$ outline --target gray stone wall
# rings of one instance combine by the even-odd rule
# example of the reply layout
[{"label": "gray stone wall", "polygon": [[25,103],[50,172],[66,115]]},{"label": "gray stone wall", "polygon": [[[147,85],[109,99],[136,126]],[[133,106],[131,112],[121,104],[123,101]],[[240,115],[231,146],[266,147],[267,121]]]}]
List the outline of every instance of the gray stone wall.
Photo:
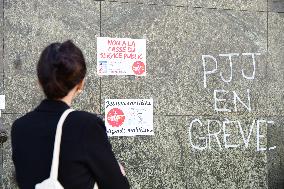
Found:
[{"label": "gray stone wall", "polygon": [[[74,108],[104,114],[104,98],[154,98],[154,126],[155,136],[115,137],[110,139],[118,159],[124,162],[129,180],[133,189],[145,189],[224,188],[272,188],[279,189],[284,187],[284,29],[284,2],[280,0],[154,0],[119,0],[115,1],[71,0],[66,1],[54,0],[39,1],[35,0],[0,0],[0,7],[0,93],[6,95],[6,108],[1,118],[5,128],[9,133],[13,121],[35,107],[44,97],[37,83],[35,66],[41,50],[51,42],[72,39],[84,52],[87,61],[88,71],[85,90],[74,104]],[[98,77],[96,73],[96,40],[97,36],[114,37],[147,38],[147,77],[119,76]],[[0,158],[0,189],[17,189],[13,174],[10,140],[1,145]],[[223,89],[227,92],[219,94],[219,99],[226,99],[218,104],[232,112],[219,112],[214,109],[214,91]],[[204,69],[213,70],[215,65],[211,58],[204,62],[201,55],[211,55],[218,61],[217,73],[207,75],[206,88],[204,84]],[[237,53],[240,55],[232,57],[232,81],[223,82],[220,73],[226,81],[230,77],[229,58],[219,54]],[[250,80],[243,77],[253,74],[252,57],[244,53],[261,53],[255,56],[255,78]],[[237,94],[244,104],[232,100],[233,94]],[[236,121],[226,127],[223,122]],[[239,147],[228,148],[229,143]],[[204,150],[194,148],[194,146],[204,147]],[[262,152],[257,147],[268,148]],[[244,105],[250,105],[250,111]],[[193,121],[199,119],[201,124]],[[275,145],[275,149],[267,150]]]}]

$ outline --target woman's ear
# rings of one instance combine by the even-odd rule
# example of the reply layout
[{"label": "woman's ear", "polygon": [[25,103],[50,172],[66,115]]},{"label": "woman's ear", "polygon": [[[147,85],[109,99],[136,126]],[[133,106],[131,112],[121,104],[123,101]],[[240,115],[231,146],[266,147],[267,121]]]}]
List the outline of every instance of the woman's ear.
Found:
[{"label": "woman's ear", "polygon": [[38,85],[41,90],[42,88],[42,86],[39,80],[37,80],[37,87]]},{"label": "woman's ear", "polygon": [[80,91],[82,91],[84,87],[85,81],[85,77],[78,85],[78,86],[77,90]]}]

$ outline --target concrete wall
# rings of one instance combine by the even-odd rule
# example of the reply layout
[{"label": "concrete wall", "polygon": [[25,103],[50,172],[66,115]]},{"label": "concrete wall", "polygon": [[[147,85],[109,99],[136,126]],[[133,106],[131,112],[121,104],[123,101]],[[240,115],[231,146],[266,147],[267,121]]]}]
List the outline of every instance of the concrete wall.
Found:
[{"label": "concrete wall", "polygon": [[[154,98],[154,124],[155,136],[119,137],[110,139],[118,158],[124,163],[133,189],[168,188],[179,189],[190,188],[284,188],[284,182],[284,52],[284,2],[273,0],[132,0],[105,1],[83,0],[48,0],[42,1],[0,0],[0,24],[1,28],[0,51],[0,93],[6,95],[6,108],[1,117],[7,131],[10,131],[11,124],[18,117],[33,109],[44,97],[37,84],[35,66],[41,50],[51,42],[72,39],[83,49],[88,65],[87,81],[85,90],[74,104],[74,108],[104,114],[104,98]],[[140,78],[129,76],[115,76],[98,77],[96,73],[96,40],[97,36],[114,37],[147,38],[147,76]],[[6,189],[17,188],[13,176],[10,141],[4,143],[0,151],[1,179],[0,188]],[[212,59],[202,62],[202,55],[210,55],[217,59],[218,65],[218,72],[208,75],[205,89],[204,80],[204,67],[209,70],[215,68]],[[214,110],[214,91],[221,89],[228,92],[218,94],[218,98],[227,100],[218,103],[218,107],[225,107],[232,112],[223,112]],[[239,53],[231,59],[233,65],[231,82],[223,82],[219,74],[227,81],[230,77],[229,59],[219,54]],[[244,53],[261,53],[255,56],[255,79],[247,79],[242,75],[251,76],[253,72],[252,56]],[[232,100],[235,93],[245,105],[249,103],[250,110],[237,100]],[[257,148],[270,148],[276,146],[275,149],[261,151]],[[239,145],[229,149],[228,145]],[[207,147],[202,150],[193,147]],[[197,118],[202,124],[197,125]]]}]

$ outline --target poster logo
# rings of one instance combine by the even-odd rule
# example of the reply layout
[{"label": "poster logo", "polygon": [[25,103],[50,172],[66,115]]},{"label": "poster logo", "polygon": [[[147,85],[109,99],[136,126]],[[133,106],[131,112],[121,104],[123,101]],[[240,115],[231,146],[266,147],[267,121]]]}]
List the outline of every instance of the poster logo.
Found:
[{"label": "poster logo", "polygon": [[145,71],[145,64],[144,63],[140,61],[136,61],[136,63],[135,61],[132,67],[133,72],[137,75],[142,75]]},{"label": "poster logo", "polygon": [[119,127],[124,123],[125,117],[125,116],[122,110],[118,108],[114,108],[110,110],[107,115],[107,120],[110,126],[111,125],[113,127]]},{"label": "poster logo", "polygon": [[101,74],[107,73],[107,61],[99,61],[99,73],[103,73]]}]

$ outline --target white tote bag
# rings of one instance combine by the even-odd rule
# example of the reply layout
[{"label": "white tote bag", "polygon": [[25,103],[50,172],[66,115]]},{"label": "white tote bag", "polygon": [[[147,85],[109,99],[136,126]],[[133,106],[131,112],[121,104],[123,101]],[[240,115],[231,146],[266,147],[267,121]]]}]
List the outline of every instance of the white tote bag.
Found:
[{"label": "white tote bag", "polygon": [[[59,183],[58,178],[59,157],[60,152],[60,148],[62,132],[62,127],[65,120],[69,113],[70,113],[75,110],[71,109],[67,109],[62,115],[59,120],[56,131],[54,146],[52,163],[51,167],[50,176],[49,178],[38,184],[36,184],[35,189],[64,189],[62,185]],[[94,189],[98,189],[97,183],[95,183]]]}]

